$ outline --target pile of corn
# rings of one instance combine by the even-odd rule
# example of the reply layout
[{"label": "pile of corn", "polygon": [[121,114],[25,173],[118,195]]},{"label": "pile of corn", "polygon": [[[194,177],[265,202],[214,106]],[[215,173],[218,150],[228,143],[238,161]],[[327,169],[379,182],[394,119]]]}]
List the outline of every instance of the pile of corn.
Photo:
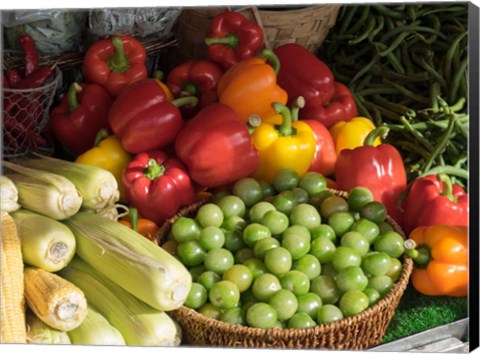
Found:
[{"label": "pile of corn", "polygon": [[2,212],[1,293],[1,343],[163,346],[178,346],[181,341],[181,331],[177,323],[167,313],[182,306],[191,288],[191,276],[183,265],[167,252],[128,227],[103,216],[102,211],[114,208],[119,195],[117,182],[111,173],[95,167],[41,156],[18,164],[4,161],[5,174],[1,176]]}]

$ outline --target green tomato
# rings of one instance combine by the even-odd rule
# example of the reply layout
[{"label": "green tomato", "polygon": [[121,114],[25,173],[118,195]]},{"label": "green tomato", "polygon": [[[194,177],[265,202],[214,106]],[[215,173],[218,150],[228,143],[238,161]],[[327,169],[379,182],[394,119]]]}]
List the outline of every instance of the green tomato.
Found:
[{"label": "green tomato", "polygon": [[367,309],[369,305],[369,300],[367,295],[363,292],[359,290],[350,290],[345,292],[340,299],[339,303],[339,307],[342,312],[345,316],[352,316],[357,314]]},{"label": "green tomato", "polygon": [[225,309],[234,307],[239,304],[240,296],[240,292],[237,286],[232,282],[226,280],[222,280],[217,282],[212,286],[208,292],[208,298],[211,304],[221,309]]},{"label": "green tomato", "polygon": [[208,226],[201,230],[199,237],[199,244],[207,251],[213,249],[222,248],[225,242],[225,236],[222,230],[215,226]]},{"label": "green tomato", "polygon": [[278,171],[275,175],[273,181],[273,185],[275,189],[279,192],[290,190],[298,186],[300,178],[298,174],[295,170],[286,168]]},{"label": "green tomato", "polygon": [[353,226],[355,219],[354,215],[350,212],[344,211],[337,211],[330,215],[328,220],[328,224],[333,228],[337,237],[342,237],[346,233],[350,231]]},{"label": "green tomato", "polygon": [[221,210],[224,216],[224,218],[228,218],[233,216],[244,217],[246,212],[246,208],[245,204],[241,198],[235,195],[226,195],[217,202],[217,204]]},{"label": "green tomato", "polygon": [[340,241],[340,245],[352,248],[356,250],[363,257],[368,253],[370,249],[370,245],[368,241],[361,233],[354,231],[349,231],[342,236]]},{"label": "green tomato", "polygon": [[335,279],[331,276],[325,275],[321,275],[311,280],[311,284],[310,291],[320,296],[323,304],[335,304],[340,299],[341,293],[337,286]]},{"label": "green tomato", "polygon": [[393,279],[386,275],[379,275],[377,276],[373,276],[368,279],[368,287],[374,289],[378,291],[381,297],[383,297],[390,291],[394,284]]},{"label": "green tomato", "polygon": [[227,231],[232,231],[236,230],[241,231],[247,226],[247,223],[245,219],[239,216],[232,216],[225,218],[221,226],[221,228]]},{"label": "green tomato", "polygon": [[273,184],[263,180],[260,180],[259,183],[261,187],[264,198],[270,197],[276,194],[276,191],[273,185]]},{"label": "green tomato", "polygon": [[291,212],[296,205],[298,205],[298,200],[296,196],[292,191],[288,190],[282,192],[278,194],[273,198],[272,203],[278,211],[279,211],[289,216]]},{"label": "green tomato", "polygon": [[191,267],[199,265],[203,263],[206,255],[206,252],[197,240],[192,240],[188,241],[182,242],[178,244],[176,252],[180,259],[182,263],[186,266]]},{"label": "green tomato", "polygon": [[400,260],[396,258],[391,258],[390,261],[390,265],[389,269],[385,275],[387,275],[395,282],[397,281],[400,276],[402,272],[402,264]]},{"label": "green tomato", "polygon": [[313,239],[315,239],[319,237],[325,237],[334,243],[336,242],[336,237],[337,239],[335,232],[331,226],[327,224],[322,224],[310,229],[311,237]]},{"label": "green tomato", "polygon": [[259,259],[255,258],[250,258],[252,259],[247,259],[244,263],[244,265],[248,267],[252,273],[253,279],[256,279],[259,275],[267,273],[268,271],[263,261]]},{"label": "green tomato", "polygon": [[197,309],[204,305],[206,303],[207,299],[207,290],[204,286],[199,283],[195,282],[193,282],[191,286],[190,290],[184,303],[185,306],[193,309]]},{"label": "green tomato", "polygon": [[299,187],[295,187],[297,188],[293,188],[292,191],[295,195],[297,199],[297,203],[299,204],[304,203],[308,203],[309,199],[309,197],[306,191],[303,189]]},{"label": "green tomato", "polygon": [[234,265],[234,258],[232,254],[229,250],[222,248],[218,249],[214,249],[207,252],[204,259],[204,263],[206,270],[210,270],[222,276],[224,272]]},{"label": "green tomato", "polygon": [[304,204],[299,204],[293,208],[289,216],[291,225],[300,225],[305,226],[309,230],[313,229],[321,224],[321,219],[320,215],[315,207],[309,204],[303,203]]},{"label": "green tomato", "polygon": [[380,231],[379,226],[375,223],[367,219],[359,219],[354,222],[351,231],[355,231],[360,233],[366,238],[369,243],[370,244],[374,244],[373,243],[380,233]]},{"label": "green tomato", "polygon": [[269,272],[275,275],[280,276],[284,274],[290,270],[292,266],[292,257],[290,253],[286,248],[282,247],[277,247],[272,249],[271,249],[266,252],[264,258],[264,263]]},{"label": "green tomato", "polygon": [[246,245],[250,247],[254,247],[255,243],[259,240],[264,238],[268,238],[272,236],[272,234],[269,228],[261,224],[257,223],[252,223],[248,225],[247,225],[245,229],[243,231],[243,240]]},{"label": "green tomato", "polygon": [[310,197],[308,203],[312,205],[318,209],[319,210],[320,210],[322,202],[329,197],[333,196],[334,194],[332,191],[328,190],[324,190],[320,192],[315,194]]},{"label": "green tomato", "polygon": [[235,182],[232,189],[232,193],[242,199],[246,207],[249,207],[262,200],[263,198],[262,188],[258,181],[251,177],[245,177]]},{"label": "green tomato", "polygon": [[310,236],[306,236],[305,234],[298,234],[290,233],[283,236],[281,244],[282,247],[288,250],[291,256],[292,260],[298,260],[309,252],[311,247]]},{"label": "green tomato", "polygon": [[281,283],[278,277],[273,274],[269,273],[265,273],[257,276],[253,281],[251,289],[254,297],[260,301],[268,302],[273,295],[277,292],[282,289]]},{"label": "green tomato", "polygon": [[195,218],[198,223],[204,228],[210,226],[220,227],[222,225],[224,218],[223,212],[219,206],[213,203],[208,203],[203,205],[198,209],[197,214]]},{"label": "green tomato", "polygon": [[260,223],[265,226],[269,229],[272,235],[280,235],[288,228],[289,224],[289,220],[288,216],[281,212],[276,210],[270,210],[265,213],[261,219]]},{"label": "green tomato", "polygon": [[388,222],[384,221],[378,224],[380,234],[385,232],[388,231],[394,231],[393,227],[388,223]]},{"label": "green tomato", "polygon": [[282,239],[289,234],[300,235],[300,237],[304,237],[302,236],[308,237],[311,241],[311,237],[310,232],[305,226],[299,225],[291,225],[284,231],[282,235]]},{"label": "green tomato", "polygon": [[321,275],[328,275],[334,277],[338,274],[338,272],[334,267],[332,263],[333,262],[327,262],[329,263],[322,264],[321,271]]},{"label": "green tomato", "polygon": [[189,273],[191,274],[192,280],[192,281],[197,282],[199,277],[206,269],[204,265],[205,264],[199,264],[201,265],[194,266],[190,268],[189,269]]},{"label": "green tomato", "polygon": [[305,294],[309,292],[310,288],[310,281],[306,274],[295,270],[291,270],[284,274],[280,277],[280,281],[283,289],[289,290],[297,296]]},{"label": "green tomato", "polygon": [[300,188],[304,189],[310,197],[327,189],[327,182],[324,176],[317,172],[308,172],[300,178],[299,184]]},{"label": "green tomato", "polygon": [[344,318],[343,315],[342,311],[336,305],[332,304],[327,304],[325,305],[324,305],[318,310],[317,315],[317,320],[318,324],[325,324],[341,320]]},{"label": "green tomato", "polygon": [[322,218],[329,219],[332,214],[343,211],[345,212],[349,210],[349,206],[347,201],[343,198],[339,196],[335,195],[331,195],[323,200],[320,205],[320,214]]},{"label": "green tomato", "polygon": [[236,230],[227,230],[224,232],[225,238],[224,248],[232,252],[235,252],[242,248],[246,247],[246,245],[243,240],[243,231],[238,229],[234,229]]},{"label": "green tomato", "polygon": [[250,288],[253,281],[253,274],[247,266],[240,264],[235,264],[224,272],[222,279],[224,280],[228,280],[236,284],[240,292],[243,292]]},{"label": "green tomato", "polygon": [[311,292],[301,295],[297,296],[298,305],[297,312],[305,312],[313,318],[317,318],[318,311],[323,304],[322,300],[318,294]]},{"label": "green tomato", "polygon": [[375,241],[373,245],[374,250],[379,252],[383,252],[387,253],[390,257],[397,258],[401,257],[405,250],[404,244],[405,240],[400,234],[395,231],[388,231],[379,235]]},{"label": "green tomato", "polygon": [[282,320],[287,320],[295,314],[297,310],[298,305],[298,301],[294,293],[286,289],[281,289],[273,295],[268,302],[275,310],[277,314],[279,320],[284,321]]},{"label": "green tomato", "polygon": [[340,270],[335,279],[338,289],[342,292],[346,292],[350,290],[364,290],[367,286],[369,282],[368,278],[366,276],[361,268],[357,266],[353,266]]},{"label": "green tomato", "polygon": [[208,271],[206,270],[199,275],[197,279],[197,282],[203,286],[206,290],[208,290],[217,282],[221,280],[221,276],[218,274],[212,271]]},{"label": "green tomato", "polygon": [[198,312],[207,317],[219,320],[221,313],[221,309],[209,302],[208,302],[201,306],[198,310]]},{"label": "green tomato", "polygon": [[361,207],[359,211],[361,219],[362,218],[364,218],[369,220],[377,224],[379,224],[385,221],[387,213],[385,206],[380,202],[378,201],[372,201]]},{"label": "green tomato", "polygon": [[234,307],[232,308],[224,309],[221,314],[219,318],[220,321],[233,324],[246,325],[245,310],[239,307]]},{"label": "green tomato", "polygon": [[246,323],[250,326],[256,328],[273,328],[277,324],[278,316],[275,310],[272,306],[267,303],[262,302],[258,302],[250,306],[246,312]]},{"label": "green tomato", "polygon": [[325,237],[319,237],[311,240],[311,247],[309,253],[317,258],[321,264],[323,264],[331,262],[336,250],[336,246],[332,241]]},{"label": "green tomato", "polygon": [[373,193],[367,188],[358,186],[351,189],[349,193],[347,198],[350,209],[354,211],[358,211],[364,206],[374,200]]},{"label": "green tomato", "polygon": [[192,240],[198,240],[202,228],[199,223],[195,220],[191,218],[187,217],[180,217],[176,219],[172,225],[171,232],[172,237],[176,242],[180,243]]},{"label": "green tomato", "polygon": [[295,314],[288,320],[287,324],[287,328],[298,328],[298,329],[315,327],[317,324],[312,318],[311,316],[304,312],[299,312]]},{"label": "green tomato", "polygon": [[252,249],[248,247],[245,247],[235,251],[234,256],[234,260],[235,264],[242,264],[247,260],[255,257]]},{"label": "green tomato", "polygon": [[248,212],[249,218],[251,223],[260,223],[262,219],[266,212],[274,210],[276,210],[274,205],[272,203],[265,201],[261,201],[257,203],[256,203],[252,206],[251,207]]},{"label": "green tomato", "polygon": [[264,238],[257,241],[254,246],[253,251],[253,256],[257,258],[263,260],[266,252],[272,249],[280,246],[280,243],[276,238],[270,237],[266,238]]},{"label": "green tomato", "polygon": [[361,266],[365,272],[373,276],[384,275],[390,270],[391,264],[391,257],[384,252],[370,252],[363,258]]},{"label": "green tomato", "polygon": [[373,289],[368,287],[363,290],[363,292],[367,295],[369,302],[369,306],[370,306],[376,303],[381,297],[379,292],[375,289]]},{"label": "green tomato", "polygon": [[358,251],[352,248],[343,246],[336,247],[336,249],[331,260],[333,267],[339,272],[344,269],[351,266],[361,266],[362,258]]},{"label": "green tomato", "polygon": [[292,269],[299,271],[307,275],[308,279],[311,280],[321,274],[322,267],[319,260],[311,254],[305,254],[305,255],[294,261]]}]

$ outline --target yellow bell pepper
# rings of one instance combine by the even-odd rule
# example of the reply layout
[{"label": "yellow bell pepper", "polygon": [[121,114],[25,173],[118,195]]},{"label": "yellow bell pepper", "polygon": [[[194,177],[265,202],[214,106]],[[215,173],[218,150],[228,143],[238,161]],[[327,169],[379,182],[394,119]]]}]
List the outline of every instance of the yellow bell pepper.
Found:
[{"label": "yellow bell pepper", "polygon": [[[339,154],[341,150],[348,149],[352,149],[363,145],[364,141],[368,134],[376,128],[374,124],[370,119],[363,117],[356,117],[347,122],[340,121],[333,125],[329,130],[334,142],[336,153]],[[373,142],[372,146],[377,146],[381,144],[381,140],[378,136]]]},{"label": "yellow bell pepper", "polygon": [[254,128],[252,135],[252,142],[259,152],[260,157],[259,166],[253,176],[258,179],[273,182],[274,177],[277,172],[282,169],[288,168],[296,171],[301,178],[308,170],[316,150],[316,144],[314,134],[309,125],[301,121],[292,122],[292,114],[289,108],[285,105],[275,101],[272,106],[276,114],[261,121],[259,125]]},{"label": "yellow bell pepper", "polygon": [[114,135],[108,135],[108,131],[102,130],[98,133],[95,145],[93,148],[80,155],[76,158],[75,162],[82,163],[87,165],[96,166],[105,169],[113,174],[118,184],[120,193],[120,202],[126,202],[125,194],[122,180],[122,176],[124,169],[132,159],[132,155],[125,151],[122,146],[119,139]]}]

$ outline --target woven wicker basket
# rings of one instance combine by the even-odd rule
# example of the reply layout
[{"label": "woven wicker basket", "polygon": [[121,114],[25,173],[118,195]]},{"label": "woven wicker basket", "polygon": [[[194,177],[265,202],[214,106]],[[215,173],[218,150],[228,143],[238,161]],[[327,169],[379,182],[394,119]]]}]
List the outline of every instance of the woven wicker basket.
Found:
[{"label": "woven wicker basket", "polygon": [[[235,10],[241,13],[251,21],[255,21],[263,28],[265,39],[265,47],[272,49],[286,43],[298,43],[315,53],[322,44],[331,27],[335,24],[340,5],[334,4],[328,4],[288,9],[284,8],[278,9],[262,9],[254,6]],[[207,50],[204,40],[209,34],[211,21],[218,14],[227,9],[226,7],[201,7],[183,10],[177,21],[176,34],[179,41],[178,52],[179,59],[207,59]]]},{"label": "woven wicker basket", "polygon": [[[403,263],[403,267],[400,277],[387,295],[374,305],[359,314],[331,323],[303,329],[262,329],[232,324],[209,318],[192,309],[184,306],[169,313],[181,326],[183,331],[183,343],[187,345],[221,347],[262,348],[315,349],[348,350],[364,350],[379,345],[394,314],[396,308],[408,284],[413,267],[411,258],[405,257]],[[202,200],[179,211],[176,216],[168,220],[162,225],[157,234],[160,245],[165,240],[174,221],[181,216],[194,216],[199,207],[209,200]],[[404,236],[403,231],[393,219],[387,216],[387,222],[399,233]],[[335,194],[347,198],[347,192],[332,190]]]}]

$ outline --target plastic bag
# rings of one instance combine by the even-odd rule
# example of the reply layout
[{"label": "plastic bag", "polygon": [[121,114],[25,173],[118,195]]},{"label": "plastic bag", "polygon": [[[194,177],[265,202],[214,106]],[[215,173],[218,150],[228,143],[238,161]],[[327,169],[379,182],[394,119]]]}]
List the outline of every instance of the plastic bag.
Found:
[{"label": "plastic bag", "polygon": [[88,24],[89,32],[98,37],[106,37],[117,34],[128,34],[143,38],[151,36],[160,38],[168,36],[177,18],[180,14],[182,8],[169,7],[157,8],[133,8],[111,9],[96,9],[90,10]]},{"label": "plastic bag", "polygon": [[20,48],[18,39],[21,32],[27,33],[35,40],[37,48],[40,53],[52,55],[58,55],[66,52],[77,51],[82,51],[82,38],[86,25],[88,15],[87,11],[72,10],[68,11],[62,10],[17,10],[2,12],[2,23],[4,27],[4,31],[5,41],[9,49],[19,50]]}]

